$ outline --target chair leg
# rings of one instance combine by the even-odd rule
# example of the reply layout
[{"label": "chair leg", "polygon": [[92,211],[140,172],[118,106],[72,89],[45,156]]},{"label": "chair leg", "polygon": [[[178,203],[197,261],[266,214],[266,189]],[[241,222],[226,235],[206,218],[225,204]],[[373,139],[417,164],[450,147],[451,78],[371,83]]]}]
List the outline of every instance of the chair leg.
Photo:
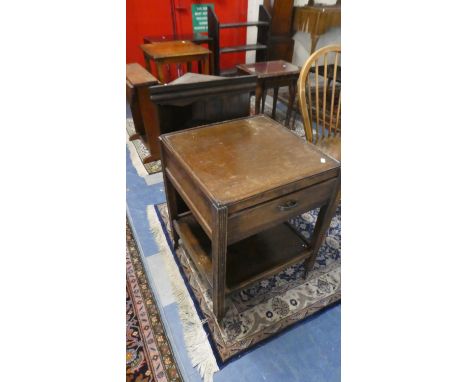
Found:
[{"label": "chair leg", "polygon": [[260,113],[261,100],[263,95],[263,87],[261,83],[259,82],[258,81],[256,86],[255,93],[255,113],[256,115]]},{"label": "chair leg", "polygon": [[266,98],[267,90],[268,89],[264,88],[262,94],[262,113],[264,113],[265,102]]},{"label": "chair leg", "polygon": [[272,118],[275,119],[276,115],[276,109],[278,97],[279,86],[275,86],[274,89],[273,101],[272,114]]}]

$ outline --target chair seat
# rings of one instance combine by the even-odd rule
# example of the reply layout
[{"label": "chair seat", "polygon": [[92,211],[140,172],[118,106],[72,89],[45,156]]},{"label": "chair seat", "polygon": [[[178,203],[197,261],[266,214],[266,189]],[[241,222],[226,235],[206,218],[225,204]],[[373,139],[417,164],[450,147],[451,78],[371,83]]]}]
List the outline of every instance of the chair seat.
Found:
[{"label": "chair seat", "polygon": [[338,135],[333,137],[321,140],[315,144],[319,149],[329,156],[341,162],[341,135]]}]

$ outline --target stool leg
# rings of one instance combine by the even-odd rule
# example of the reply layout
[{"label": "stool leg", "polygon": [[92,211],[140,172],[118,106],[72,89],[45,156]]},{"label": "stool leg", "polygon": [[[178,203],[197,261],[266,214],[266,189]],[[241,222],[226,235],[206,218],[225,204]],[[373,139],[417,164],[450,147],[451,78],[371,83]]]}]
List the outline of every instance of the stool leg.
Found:
[{"label": "stool leg", "polygon": [[297,84],[295,80],[291,81],[291,82],[289,86],[289,99],[287,112],[286,119],[286,126],[288,126],[289,128],[290,122],[291,113],[296,96]]},{"label": "stool leg", "polygon": [[263,85],[261,81],[257,81],[257,83],[255,93],[255,114],[259,114],[260,112],[260,101],[263,97]]},{"label": "stool leg", "polygon": [[293,112],[293,117],[292,126],[290,128],[291,130],[295,130],[295,125],[297,117],[297,111],[295,108]]},{"label": "stool leg", "polygon": [[264,110],[266,98],[267,89],[264,87],[263,86],[262,97],[262,113],[264,113]]},{"label": "stool leg", "polygon": [[279,86],[275,86],[274,88],[273,103],[272,114],[272,118],[275,119],[276,115],[276,110],[277,102],[278,98]]}]

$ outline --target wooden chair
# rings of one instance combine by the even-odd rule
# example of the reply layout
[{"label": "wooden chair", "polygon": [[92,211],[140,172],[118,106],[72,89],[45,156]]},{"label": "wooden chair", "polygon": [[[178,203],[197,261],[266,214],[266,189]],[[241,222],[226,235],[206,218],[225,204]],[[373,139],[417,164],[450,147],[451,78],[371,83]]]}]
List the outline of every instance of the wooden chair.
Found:
[{"label": "wooden chair", "polygon": [[340,64],[341,52],[341,47],[338,45],[329,45],[315,51],[307,60],[303,66],[298,80],[299,98],[299,104],[303,120],[306,138],[310,142],[314,144],[325,153],[341,162],[341,68]]}]

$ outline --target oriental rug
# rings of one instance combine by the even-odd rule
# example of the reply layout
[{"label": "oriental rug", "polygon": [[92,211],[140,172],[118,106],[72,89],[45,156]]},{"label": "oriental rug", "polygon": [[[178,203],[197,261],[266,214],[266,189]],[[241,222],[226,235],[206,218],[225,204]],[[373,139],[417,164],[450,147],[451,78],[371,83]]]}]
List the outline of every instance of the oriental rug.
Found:
[{"label": "oriental rug", "polygon": [[137,247],[130,228],[127,222],[126,235],[127,248],[126,255],[126,275],[127,279],[126,292],[126,382],[181,382],[182,380],[174,358],[171,346],[165,333],[161,318],[143,267]]},{"label": "oriental rug", "polygon": [[[303,122],[301,114],[298,110],[297,103],[298,96],[296,97],[288,127],[286,125],[287,103],[288,102],[289,92],[287,87],[283,87],[279,89],[279,95],[276,110],[275,120],[292,131],[292,132],[305,139],[305,134]],[[265,101],[265,106],[263,114],[272,117],[273,96],[273,89],[268,89]],[[251,97],[251,114],[253,115],[255,111],[255,97]]]},{"label": "oriental rug", "polygon": [[[190,259],[180,246],[174,253],[166,203],[148,207],[148,218],[156,241],[167,262],[176,263],[185,283],[185,294],[190,295],[195,307],[199,322],[203,325],[214,355],[220,364],[276,335],[285,329],[309,317],[320,310],[340,300],[341,294],[340,256],[341,248],[341,206],[338,207],[316,261],[313,271],[304,279],[305,270],[302,263],[294,265],[271,277],[260,281],[248,288],[228,296],[226,301],[227,313],[222,321],[218,322],[213,314],[211,292],[197,273]],[[310,238],[318,215],[318,210],[314,210],[291,219],[290,223],[306,238]]]},{"label": "oriental rug", "polygon": [[144,159],[151,155],[149,151],[143,142],[141,138],[137,138],[132,140],[128,140],[130,136],[135,135],[136,132],[133,120],[132,118],[127,118],[126,123],[127,141],[127,145],[129,149],[132,163],[136,170],[139,176],[145,177],[144,176],[160,172],[162,168],[160,160],[147,163],[143,163]]}]

